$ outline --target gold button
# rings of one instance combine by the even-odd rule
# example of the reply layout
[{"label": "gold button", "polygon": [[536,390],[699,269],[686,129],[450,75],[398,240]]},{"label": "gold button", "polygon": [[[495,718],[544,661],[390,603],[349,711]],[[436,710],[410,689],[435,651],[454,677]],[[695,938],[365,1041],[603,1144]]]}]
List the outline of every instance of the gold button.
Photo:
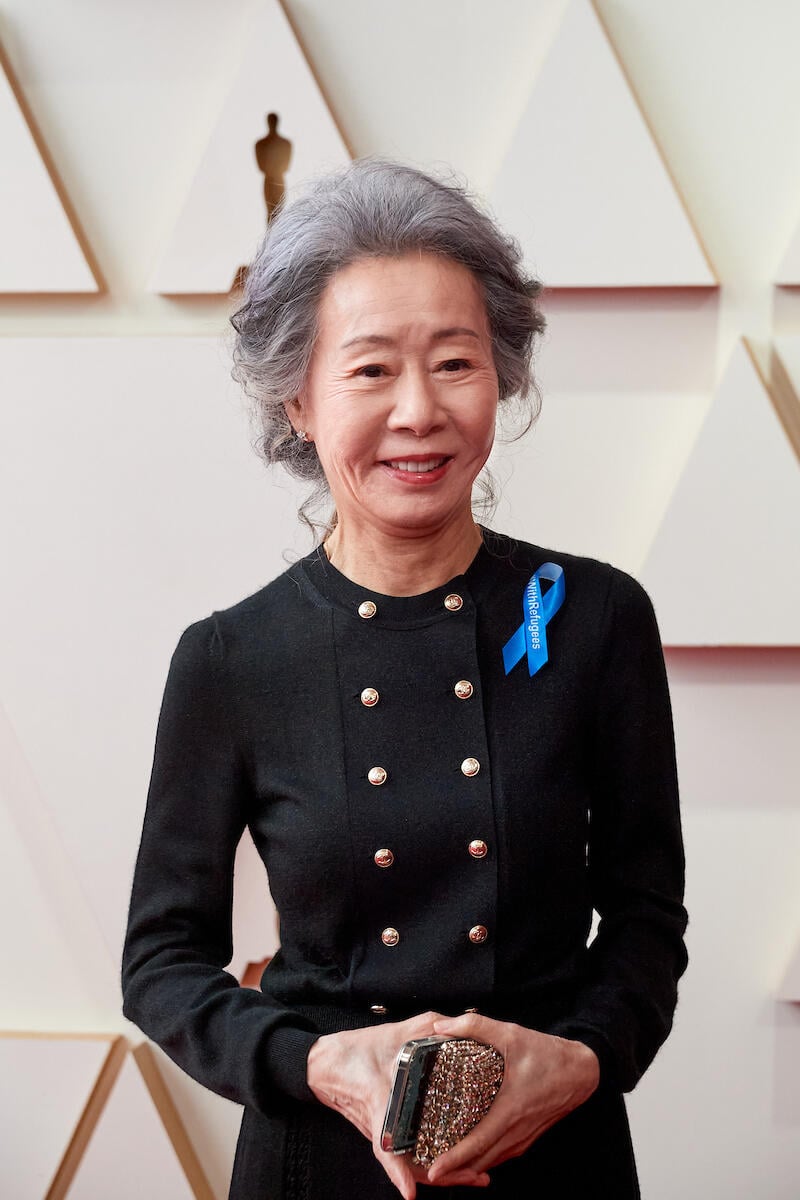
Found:
[{"label": "gold button", "polygon": [[362,704],[368,707],[374,706],[379,701],[379,693],[375,688],[367,687],[362,690],[360,697]]},{"label": "gold button", "polygon": [[477,1007],[468,1007],[463,1010],[464,1014],[473,1013],[477,1014],[479,1011]]},{"label": "gold button", "polygon": [[373,766],[368,773],[368,778],[370,783],[377,786],[382,784],[386,781],[387,773],[383,767],[379,766]]},{"label": "gold button", "polygon": [[454,687],[455,694],[458,698],[463,699],[471,697],[474,691],[472,683],[467,680],[459,680]]},{"label": "gold button", "polygon": [[377,606],[372,600],[365,600],[358,606],[358,614],[363,618],[367,619],[373,617],[377,611]]},{"label": "gold button", "polygon": [[382,931],[381,938],[383,943],[388,946],[395,946],[400,941],[400,936],[397,930],[392,927],[387,927]]},{"label": "gold button", "polygon": [[464,759],[461,765],[461,770],[464,775],[470,777],[474,776],[480,771],[480,763],[475,757],[469,757]]},{"label": "gold button", "polygon": [[444,600],[444,606],[451,611],[457,611],[463,606],[463,598],[458,593],[451,593],[446,596]]},{"label": "gold button", "polygon": [[470,842],[468,847],[470,855],[476,858],[482,858],[486,856],[488,849],[486,842],[481,839],[475,839]]},{"label": "gold button", "polygon": [[488,931],[486,927],[482,925],[475,925],[470,929],[468,934],[470,941],[476,944],[483,943],[488,937]]},{"label": "gold button", "polygon": [[375,863],[380,867],[385,868],[391,866],[394,861],[394,856],[390,849],[386,848],[382,848],[377,851],[374,856]]},{"label": "gold button", "polygon": [[381,1015],[385,1015],[388,1011],[387,1006],[380,1004],[374,1004],[370,1006],[370,1012]]}]

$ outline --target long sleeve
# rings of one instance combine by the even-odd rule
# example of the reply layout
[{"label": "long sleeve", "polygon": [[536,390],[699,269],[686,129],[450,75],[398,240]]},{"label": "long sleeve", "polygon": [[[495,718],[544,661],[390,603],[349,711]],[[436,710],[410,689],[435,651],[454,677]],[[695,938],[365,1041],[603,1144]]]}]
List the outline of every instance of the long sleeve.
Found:
[{"label": "long sleeve", "polygon": [[318,1035],[312,1022],[253,989],[242,987],[225,968],[232,956],[233,865],[237,846],[247,822],[249,783],[230,727],[232,689],[226,682],[224,646],[215,614],[190,625],[182,634],[171,659],[158,721],[153,761],[140,844],[134,873],[121,966],[122,1012],[190,1076],[214,1092],[268,1115],[277,1112],[288,1095],[302,1101],[315,1099],[305,1080],[308,1051]]},{"label": "long sleeve", "polygon": [[653,605],[645,589],[631,576],[615,567],[610,589],[596,697],[595,735],[591,749],[592,798],[588,862],[593,904],[600,917],[597,935],[587,951],[588,972],[574,1011],[550,1029],[553,1033],[585,1042],[598,1054],[602,1080],[624,1091],[632,1090],[670,1032],[677,1000],[677,984],[686,967],[684,888],[684,859],[672,714],[662,646]]}]

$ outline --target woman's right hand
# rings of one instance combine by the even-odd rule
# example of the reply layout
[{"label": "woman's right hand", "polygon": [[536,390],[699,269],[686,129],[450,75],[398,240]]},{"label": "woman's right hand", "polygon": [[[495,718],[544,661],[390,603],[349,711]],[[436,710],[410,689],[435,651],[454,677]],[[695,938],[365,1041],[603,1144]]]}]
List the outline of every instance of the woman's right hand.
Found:
[{"label": "woman's right hand", "polygon": [[[307,1076],[309,1087],[320,1101],[345,1116],[371,1142],[374,1154],[405,1200],[415,1200],[417,1182],[428,1183],[427,1170],[412,1163],[410,1155],[396,1155],[381,1148],[380,1142],[385,1112],[391,1088],[398,1051],[407,1040],[432,1035],[435,1020],[444,1018],[436,1012],[428,1012],[403,1021],[323,1035],[314,1042],[308,1055]],[[489,1175],[462,1168],[437,1180],[436,1186],[488,1186]]]}]

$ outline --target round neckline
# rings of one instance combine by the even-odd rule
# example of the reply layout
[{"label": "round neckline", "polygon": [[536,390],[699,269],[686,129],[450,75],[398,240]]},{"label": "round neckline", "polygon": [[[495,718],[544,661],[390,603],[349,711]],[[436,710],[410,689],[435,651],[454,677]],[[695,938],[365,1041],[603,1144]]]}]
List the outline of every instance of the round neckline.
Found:
[{"label": "round neckline", "polygon": [[[358,583],[345,574],[330,561],[321,543],[297,563],[306,581],[322,600],[344,609],[356,619],[370,625],[406,625],[453,617],[454,613],[474,610],[474,603],[481,598],[493,580],[492,563],[495,557],[489,543],[503,540],[503,535],[478,523],[482,541],[467,568],[444,583],[425,592],[402,596],[386,594]],[[357,611],[364,601],[372,601],[376,610],[372,617],[365,619]],[[445,597],[453,593],[461,597],[462,605],[454,610],[444,605]]]}]

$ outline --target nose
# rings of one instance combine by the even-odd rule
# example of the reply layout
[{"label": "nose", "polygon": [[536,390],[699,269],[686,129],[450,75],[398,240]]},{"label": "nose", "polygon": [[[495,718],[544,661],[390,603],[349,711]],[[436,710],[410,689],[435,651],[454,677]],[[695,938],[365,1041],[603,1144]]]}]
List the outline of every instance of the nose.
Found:
[{"label": "nose", "polygon": [[392,405],[387,421],[388,428],[395,430],[411,430],[419,437],[425,436],[431,431],[442,427],[445,421],[445,414],[438,395],[435,383],[426,370],[414,370],[408,369],[402,373],[392,389]]}]

